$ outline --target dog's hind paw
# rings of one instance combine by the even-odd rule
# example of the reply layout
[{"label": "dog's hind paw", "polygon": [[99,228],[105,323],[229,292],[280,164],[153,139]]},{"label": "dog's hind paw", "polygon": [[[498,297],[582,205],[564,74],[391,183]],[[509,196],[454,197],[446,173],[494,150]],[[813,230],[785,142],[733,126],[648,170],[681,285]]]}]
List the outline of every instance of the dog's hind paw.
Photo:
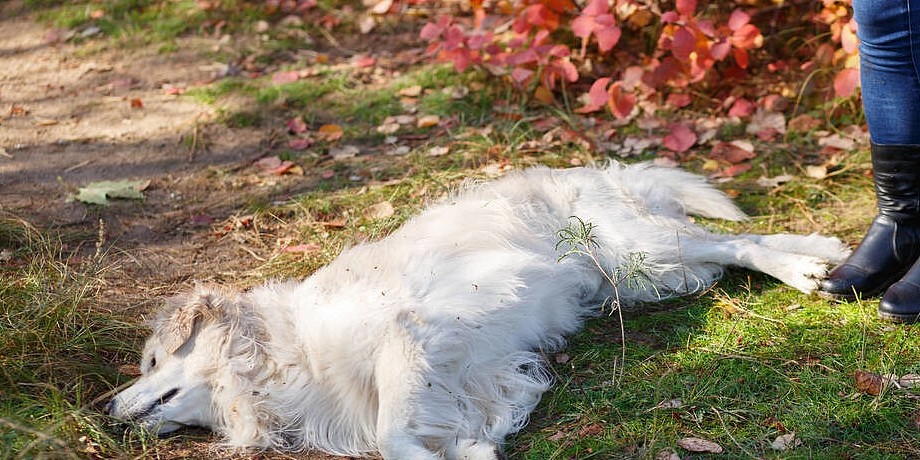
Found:
[{"label": "dog's hind paw", "polygon": [[777,277],[786,284],[804,293],[809,294],[815,292],[818,288],[819,282],[827,276],[829,268],[828,263],[824,260],[820,258],[808,256],[796,256],[792,263],[784,269],[785,273]]}]

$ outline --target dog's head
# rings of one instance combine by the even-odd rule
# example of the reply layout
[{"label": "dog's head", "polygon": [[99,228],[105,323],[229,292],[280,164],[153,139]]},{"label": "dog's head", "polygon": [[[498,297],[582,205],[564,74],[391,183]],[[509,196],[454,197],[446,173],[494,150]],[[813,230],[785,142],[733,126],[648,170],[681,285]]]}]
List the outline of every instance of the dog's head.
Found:
[{"label": "dog's head", "polygon": [[237,300],[236,296],[214,288],[198,288],[190,294],[170,299],[154,321],[152,334],[147,340],[140,365],[141,377],[131,386],[114,397],[105,410],[114,418],[135,422],[156,434],[165,434],[187,425],[214,428],[217,420],[214,404],[216,370],[226,345],[227,317]]}]

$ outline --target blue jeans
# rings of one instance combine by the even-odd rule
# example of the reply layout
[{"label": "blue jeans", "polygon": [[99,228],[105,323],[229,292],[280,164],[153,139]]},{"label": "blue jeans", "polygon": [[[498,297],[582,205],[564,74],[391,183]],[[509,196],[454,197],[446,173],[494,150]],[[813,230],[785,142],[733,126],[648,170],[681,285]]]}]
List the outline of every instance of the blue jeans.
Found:
[{"label": "blue jeans", "polygon": [[854,16],[858,26],[862,94],[864,110],[872,141],[877,144],[920,144],[920,0],[853,0]]}]

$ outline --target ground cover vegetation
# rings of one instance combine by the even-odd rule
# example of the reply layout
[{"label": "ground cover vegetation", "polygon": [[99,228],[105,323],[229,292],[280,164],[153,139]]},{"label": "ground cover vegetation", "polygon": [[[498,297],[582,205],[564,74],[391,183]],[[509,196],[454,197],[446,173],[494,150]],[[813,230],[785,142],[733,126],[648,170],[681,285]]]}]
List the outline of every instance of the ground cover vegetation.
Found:
[{"label": "ground cover vegetation", "polygon": [[[204,278],[247,288],[267,278],[306,276],[350,244],[387,235],[422,206],[469,182],[533,165],[576,166],[606,161],[653,161],[706,174],[739,202],[752,219],[743,223],[704,222],[720,232],[825,232],[855,243],[874,213],[866,135],[858,101],[858,55],[848,2],[558,0],[446,2],[391,0],[356,3],[321,0],[76,0],[64,2],[25,0],[18,12],[46,26],[45,41],[83,60],[152,48],[167,58],[192,49],[207,78],[160,81],[154,91],[171,101],[201,105],[212,115],[190,121],[173,147],[193,158],[207,158],[238,133],[266,133],[242,162],[197,167],[186,174],[185,202],[159,190],[174,182],[132,176],[71,186],[72,201],[85,215],[78,225],[55,225],[32,215],[30,208],[0,208],[0,458],[195,458],[215,454],[210,434],[193,430],[165,440],[118,429],[101,412],[101,401],[133,377],[146,313],[156,306],[156,298]],[[916,326],[895,326],[876,319],[873,300],[838,304],[802,295],[762,275],[733,270],[713,288],[698,296],[623,311],[609,306],[561,351],[547,356],[557,380],[524,430],[509,440],[507,452],[514,459],[625,458],[906,458],[920,456],[920,345]],[[161,204],[180,211],[171,240],[200,238],[209,242],[203,259],[240,260],[231,270],[198,263],[176,280],[128,279],[122,270],[151,242],[111,238],[113,220]],[[151,110],[151,99],[123,95],[125,110]],[[27,106],[13,103],[0,123],[29,116]],[[326,458],[316,454],[259,454],[266,458]],[[226,206],[190,207],[218,195]]]}]

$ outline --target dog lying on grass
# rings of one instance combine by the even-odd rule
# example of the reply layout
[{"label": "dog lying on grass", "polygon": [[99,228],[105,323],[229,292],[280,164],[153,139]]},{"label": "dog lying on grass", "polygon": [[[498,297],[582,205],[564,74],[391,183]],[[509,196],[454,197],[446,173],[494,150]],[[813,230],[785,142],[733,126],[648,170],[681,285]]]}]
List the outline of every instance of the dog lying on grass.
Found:
[{"label": "dog lying on grass", "polygon": [[541,351],[555,350],[608,300],[624,306],[702,291],[714,283],[728,265],[764,272],[805,293],[813,292],[829,264],[843,261],[848,251],[839,240],[820,236],[714,234],[693,223],[687,214],[731,220],[745,219],[744,214],[724,195],[693,174],[644,164],[628,166],[613,164],[605,168],[531,169],[470,188],[429,207],[385,239],[352,247],[306,280],[268,283],[243,294],[205,286],[169,301],[158,315],[144,350],[139,381],[112,399],[107,409],[113,417],[133,421],[154,432],[167,433],[189,424],[212,428],[231,446],[291,450],[313,449],[353,457],[378,452],[386,459],[497,459],[506,436],[521,429],[551,382]]}]

